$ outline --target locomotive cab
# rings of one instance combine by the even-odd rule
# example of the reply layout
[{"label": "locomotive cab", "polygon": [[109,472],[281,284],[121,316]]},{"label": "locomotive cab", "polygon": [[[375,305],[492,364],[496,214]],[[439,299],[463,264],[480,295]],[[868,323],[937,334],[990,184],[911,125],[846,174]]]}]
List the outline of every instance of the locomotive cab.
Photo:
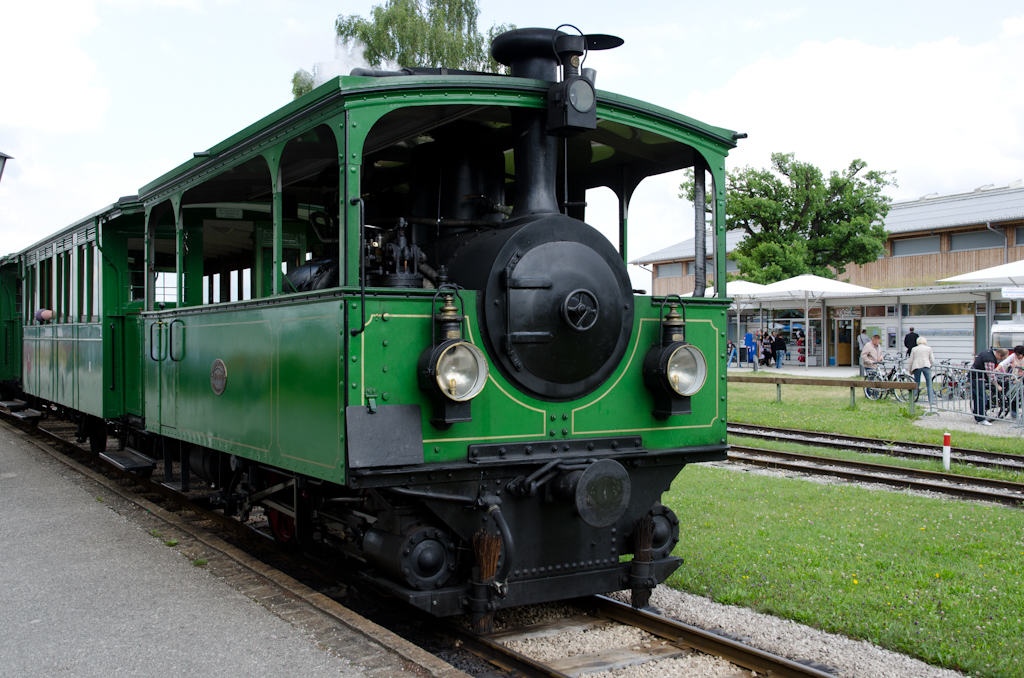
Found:
[{"label": "locomotive cab", "polygon": [[[439,349],[421,349],[420,389],[435,401],[422,433],[424,463],[389,468],[383,461],[352,471],[349,487],[381,487],[419,520],[403,523],[396,508],[368,533],[368,561],[393,575],[377,581],[434,614],[480,613],[484,606],[509,606],[623,586],[644,592],[666,577],[682,562],[670,554],[678,539],[678,519],[658,499],[684,464],[724,458],[724,369],[718,356],[725,309],[720,300],[654,300],[634,294],[625,265],[626,222],[630,200],[644,178],[689,167],[711,165],[686,131],[635,115],[635,110],[602,93],[588,109],[593,119],[563,115],[552,102],[564,101],[571,78],[584,78],[591,88],[596,74],[582,71],[576,52],[618,44],[607,36],[583,36],[576,42],[548,29],[525,29],[500,36],[492,47],[495,58],[509,66],[515,86],[542,96],[525,105],[486,88],[472,102],[409,102],[375,118],[363,144],[361,193],[367,288],[380,295],[388,279],[387,248],[400,241],[409,253],[396,270],[415,271],[466,319],[463,337],[487,357],[486,385],[465,403],[452,403],[422,367]],[[472,543],[480,526],[503,539],[497,590],[464,595],[473,578],[465,560],[429,558],[419,567],[404,555],[430,541],[430,554],[443,554],[446,541]],[[588,189],[608,187],[618,199],[619,246],[586,222]],[[636,525],[651,524],[650,560],[620,565],[620,555],[645,549]],[[388,325],[368,320],[358,336],[369,344],[393,341]],[[377,75],[398,86],[412,72]],[[375,417],[349,406],[349,416],[369,420]],[[435,576],[436,563],[451,568],[451,577]],[[376,398],[371,406],[379,413],[390,405]],[[421,530],[440,527],[432,542]],[[734,145],[723,129],[718,141]],[[721,182],[721,162],[711,173]],[[449,286],[464,292],[456,302]],[[437,300],[429,316],[438,321]],[[564,48],[556,58],[552,41]]]}]

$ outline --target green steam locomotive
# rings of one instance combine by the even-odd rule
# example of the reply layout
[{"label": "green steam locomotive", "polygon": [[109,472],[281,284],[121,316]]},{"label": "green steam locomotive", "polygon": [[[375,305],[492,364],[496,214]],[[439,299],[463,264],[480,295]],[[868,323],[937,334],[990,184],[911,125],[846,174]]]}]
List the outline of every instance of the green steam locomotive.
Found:
[{"label": "green steam locomotive", "polygon": [[[724,159],[740,136],[640,101],[595,89],[595,71],[581,67],[589,52],[621,45],[619,38],[523,28],[498,36],[491,48],[510,76],[439,69],[363,70],[332,80],[127,196],[0,263],[1,378],[6,405],[21,417],[62,416],[78,422],[79,437],[122,469],[157,475],[187,491],[202,481],[213,506],[240,517],[261,506],[276,540],[327,556],[355,559],[365,576],[415,606],[440,616],[469,613],[478,619],[499,608],[629,588],[637,601],[677,568],[678,519],[658,500],[685,464],[726,458],[726,405],[724,263]],[[702,192],[705,170],[712,176],[715,298],[654,298],[631,288],[625,265],[627,207],[644,178],[692,167]],[[587,189],[606,187],[618,198],[619,247],[585,223]]]}]

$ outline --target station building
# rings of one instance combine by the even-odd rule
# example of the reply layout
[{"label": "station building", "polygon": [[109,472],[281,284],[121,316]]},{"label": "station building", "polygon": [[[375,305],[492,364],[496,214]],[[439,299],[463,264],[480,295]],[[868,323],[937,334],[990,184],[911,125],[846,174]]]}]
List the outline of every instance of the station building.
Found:
[{"label": "station building", "polygon": [[[884,346],[893,352],[903,351],[903,338],[912,326],[919,335],[926,337],[938,360],[966,361],[986,346],[992,322],[1012,319],[1013,301],[1003,298],[1000,285],[938,283],[940,279],[1024,259],[1024,180],[1002,186],[986,185],[967,193],[942,196],[933,193],[914,200],[893,203],[884,224],[889,234],[882,257],[865,265],[849,265],[838,279],[877,290],[878,295],[810,301],[807,328],[804,321],[804,301],[787,298],[736,301],[730,311],[729,337],[735,341],[749,331],[773,329],[781,330],[790,348],[788,363],[818,365],[853,365],[857,363],[856,338],[862,330],[882,336]],[[629,262],[652,269],[654,295],[691,294],[694,287],[694,238]],[[726,238],[727,257],[746,236],[741,231],[729,231]],[[796,347],[800,330],[807,335],[806,348]],[[727,272],[739,272],[736,263],[727,258]],[[707,242],[710,250],[713,242],[709,232]]]}]

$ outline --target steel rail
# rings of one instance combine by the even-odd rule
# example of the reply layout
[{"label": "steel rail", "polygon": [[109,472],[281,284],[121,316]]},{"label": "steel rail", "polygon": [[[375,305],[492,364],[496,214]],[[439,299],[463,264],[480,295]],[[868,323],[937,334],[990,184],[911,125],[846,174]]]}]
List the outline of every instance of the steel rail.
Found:
[{"label": "steel rail", "polygon": [[529,657],[504,646],[503,644],[480,635],[475,634],[470,630],[450,621],[444,621],[445,631],[461,640],[465,649],[483,659],[507,671],[513,671],[532,678],[572,678],[566,674]]},{"label": "steel rail", "polygon": [[[740,446],[731,446],[729,460],[819,475],[826,475],[864,482],[893,485],[899,487],[932,491],[966,498],[998,502],[1016,505],[1024,504],[1024,484],[892,466],[822,457]],[[994,492],[972,489],[963,485],[992,488],[1002,491]],[[831,467],[844,467],[851,470],[815,467],[808,464],[819,464]],[[942,482],[963,484],[959,486],[938,484]],[[901,476],[896,478],[887,476]]]},{"label": "steel rail", "polygon": [[[810,446],[849,450],[853,447],[858,450],[882,455],[933,460],[941,459],[942,445],[879,439],[835,433],[772,427],[759,425],[730,422],[728,432],[732,435],[784,442],[790,442]],[[1024,455],[1018,455],[965,448],[951,447],[951,455],[954,460],[975,465],[1001,469],[1024,470]]]},{"label": "steel rail", "polygon": [[762,672],[774,677],[793,678],[835,678],[834,674],[825,672],[718,635],[691,625],[635,608],[602,595],[598,595],[579,601],[584,606],[589,605],[600,614],[621,623],[636,627],[667,640],[678,646],[683,646],[723,658],[735,664],[753,671]]},{"label": "steel rail", "polygon": [[[637,609],[603,595],[574,599],[573,603],[597,615],[625,625],[634,627],[669,641],[675,647],[694,650],[721,658],[740,667],[782,678],[834,678],[834,675],[793,660],[787,659],[682,622]],[[571,674],[560,671],[506,647],[501,643],[473,633],[467,629],[449,622],[448,631],[462,640],[466,649],[506,670],[517,671],[526,676],[541,678],[567,678]]]}]

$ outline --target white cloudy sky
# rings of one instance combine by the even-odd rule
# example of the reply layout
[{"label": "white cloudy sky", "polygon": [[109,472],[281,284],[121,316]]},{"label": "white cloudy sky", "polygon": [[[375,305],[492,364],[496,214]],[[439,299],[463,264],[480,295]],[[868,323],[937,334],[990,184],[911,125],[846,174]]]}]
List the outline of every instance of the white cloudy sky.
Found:
[{"label": "white cloudy sky", "polygon": [[[865,0],[857,3],[755,2],[694,3],[632,0],[624,17],[621,3],[523,0],[513,3],[482,0],[481,29],[498,22],[551,27],[568,21],[588,32],[616,33],[626,40],[623,48],[590,56],[601,87],[663,105],[704,121],[750,134],[729,157],[730,166],[766,166],[772,151],[792,152],[827,169],[841,169],[858,156],[877,169],[896,170],[899,186],[889,192],[897,201],[927,194],[968,191],[986,183],[1005,184],[1024,177],[1024,11],[1019,2],[991,1],[970,7],[962,2],[888,2]],[[18,250],[126,194],[289,101],[293,70],[334,58],[333,21],[338,14],[368,14],[370,0],[36,0],[0,0],[0,150],[12,156],[0,182],[0,254]],[[675,196],[676,177],[663,177],[641,185],[631,212],[630,258],[642,256],[692,235],[692,210]],[[599,196],[593,196],[587,220],[602,228],[613,223]],[[650,279],[643,273],[633,278],[644,288]]]}]

